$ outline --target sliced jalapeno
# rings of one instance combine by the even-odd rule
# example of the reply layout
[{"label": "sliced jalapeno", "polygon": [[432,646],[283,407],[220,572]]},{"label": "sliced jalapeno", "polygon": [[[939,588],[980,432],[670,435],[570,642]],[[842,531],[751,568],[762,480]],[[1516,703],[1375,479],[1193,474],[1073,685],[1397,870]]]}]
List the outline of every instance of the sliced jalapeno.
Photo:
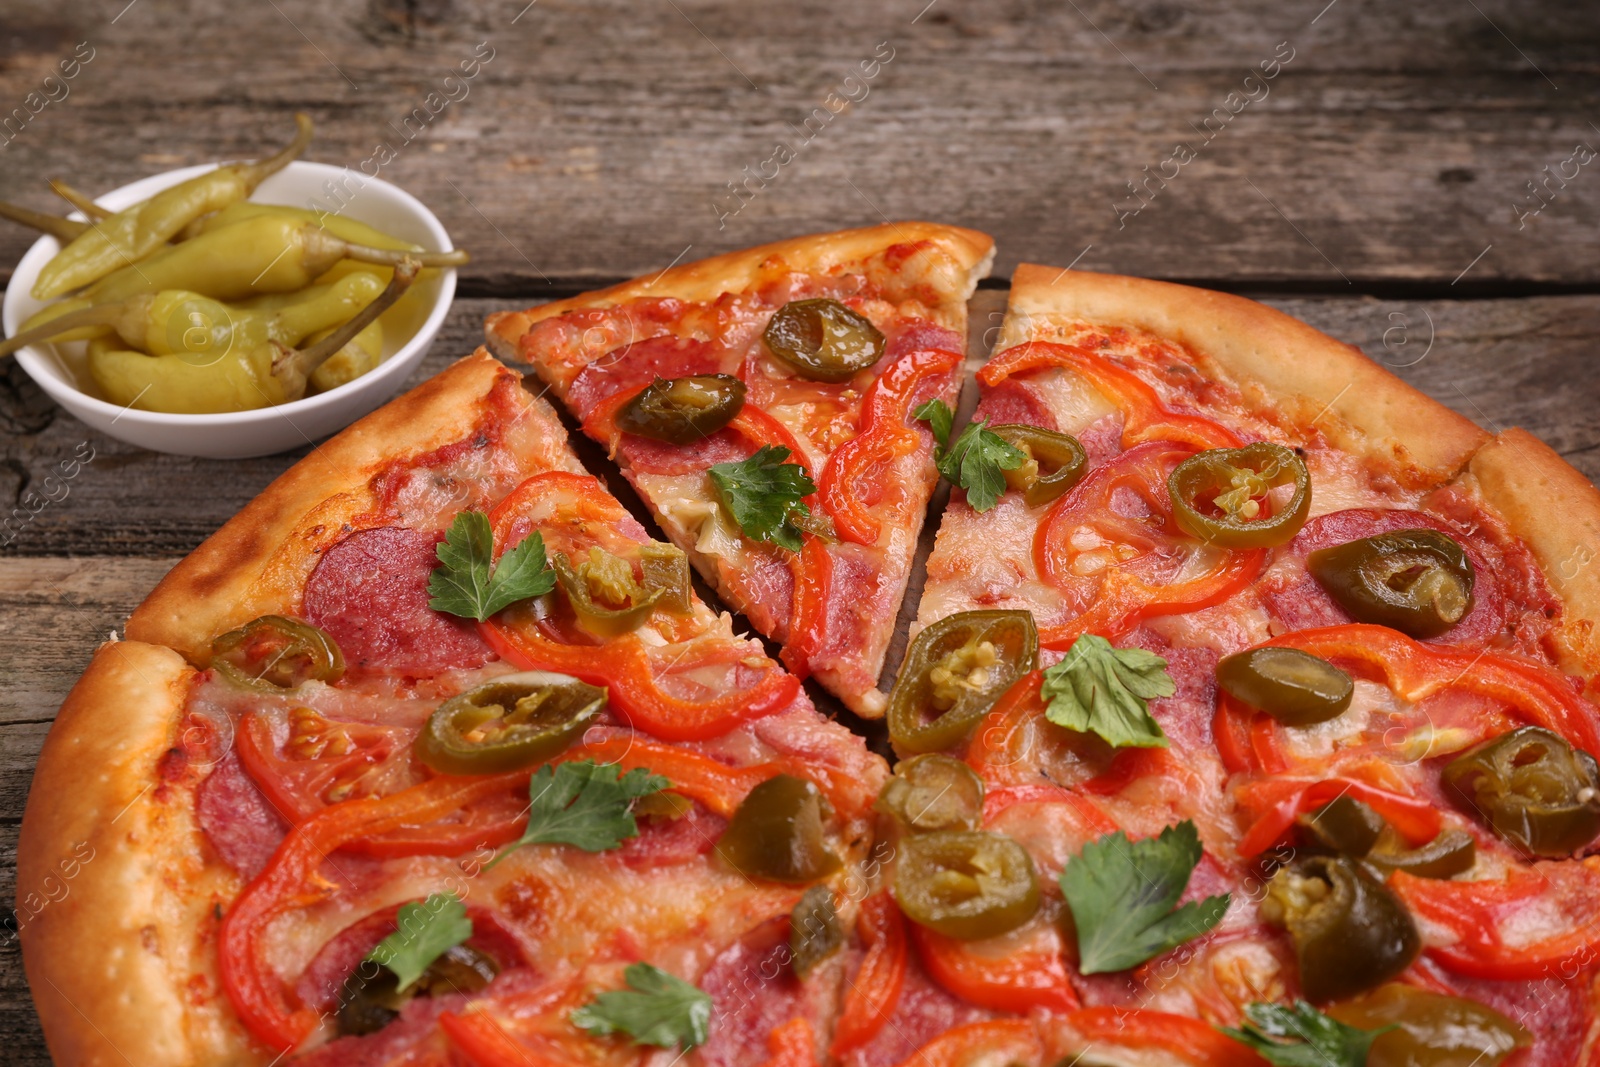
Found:
[{"label": "sliced jalapeno", "polygon": [[1447,879],[1472,869],[1475,863],[1476,842],[1471,834],[1456,828],[1444,829],[1431,841],[1414,849],[1408,848],[1394,831],[1386,828],[1376,844],[1366,855],[1366,861],[1383,871],[1402,870],[1417,877]]},{"label": "sliced jalapeno", "polygon": [[968,940],[999,936],[1027,922],[1039,908],[1039,890],[1031,857],[1021,845],[1003,834],[979,831],[940,831],[907,837],[901,852],[893,887],[894,896],[907,918],[947,936]]},{"label": "sliced jalapeno", "polygon": [[782,773],[757,785],[739,806],[717,844],[716,851],[731,867],[747,876],[794,884],[812,883],[833,873],[842,865],[838,857],[828,849],[825,839],[821,795],[811,782]]},{"label": "sliced jalapeno", "polygon": [[371,960],[364,960],[343,984],[337,1014],[338,1029],[341,1034],[358,1036],[377,1032],[398,1016],[407,1002],[419,995],[470,994],[482,991],[500,971],[495,961],[482,952],[463,944],[451,947],[438,957],[410,987],[400,991],[394,971]]},{"label": "sliced jalapeno", "polygon": [[877,810],[889,815],[907,830],[914,833],[944,830],[976,830],[981,826],[984,792],[983,780],[965,763],[940,754],[924,754],[898,763],[893,774],[880,793],[875,806]]},{"label": "sliced jalapeno", "polygon": [[827,886],[818,884],[809,887],[791,912],[789,942],[791,967],[797,977],[805,978],[816,965],[838,951],[844,944],[844,935],[838,920],[833,893]]},{"label": "sliced jalapeno", "polygon": [[[647,619],[661,600],[685,596],[684,587],[650,587],[650,577],[665,578],[666,568],[653,561],[643,584],[635,579],[632,566],[627,560],[596,547],[590,549],[587,560],[576,565],[564,554],[556,554],[551,561],[552,570],[583,628],[602,638],[615,637],[636,629]],[[675,583],[687,577],[675,568],[672,577],[664,579]],[[662,549],[679,550],[663,544]]]},{"label": "sliced jalapeno", "polygon": [[1442,779],[1448,792],[1500,837],[1534,856],[1553,858],[1567,857],[1600,836],[1600,766],[1591,754],[1574,748],[1559,735],[1538,726],[1524,726],[1478,745],[1461,754],[1445,768]]},{"label": "sliced jalapeno", "polygon": [[1037,507],[1056,499],[1077,484],[1086,471],[1087,455],[1081,444],[1073,436],[1025,424],[1004,424],[992,427],[992,432],[1023,452],[1027,458],[1020,466],[1003,472],[1008,487],[1024,492],[1024,501],[1030,507]]},{"label": "sliced jalapeno", "polygon": [[528,767],[563,752],[606,707],[606,691],[559,673],[527,672],[502,676],[446,701],[433,713],[415,742],[415,754],[424,764],[440,773],[454,775],[495,774]]},{"label": "sliced jalapeno", "polygon": [[658,378],[618,409],[616,425],[625,432],[678,445],[686,445],[705,438],[727,426],[743,408],[746,387],[739,378],[724,373],[683,377],[667,380]]},{"label": "sliced jalapeno", "polygon": [[677,614],[687,614],[692,610],[690,568],[687,554],[672,544],[652,541],[640,547],[641,586],[646,590],[662,590],[658,603],[659,607]]},{"label": "sliced jalapeno", "polygon": [[[1256,548],[1285,544],[1294,537],[1308,517],[1311,500],[1310,474],[1303,460],[1290,448],[1271,442],[1256,442],[1241,448],[1206,450],[1178,464],[1167,480],[1176,524],[1196,539],[1225,548]],[[1268,498],[1273,489],[1293,485],[1288,501],[1274,511]]]},{"label": "sliced jalapeno", "polygon": [[1420,528],[1394,531],[1311,552],[1307,558],[1307,569],[1345,611],[1358,621],[1388,626],[1416,638],[1429,638],[1445,633],[1464,618],[1473,605],[1474,567],[1458,542],[1436,530]]},{"label": "sliced jalapeno", "polygon": [[212,665],[231,682],[272,692],[293,689],[310,680],[334,683],[344,675],[345,665],[340,649],[327,632],[307,623],[277,615],[268,615],[253,620],[242,627],[219,636],[212,643]]},{"label": "sliced jalapeno", "polygon": [[1365,856],[1376,843],[1387,824],[1383,818],[1370,806],[1347,795],[1341,795],[1313,812],[1301,814],[1296,821],[1302,833],[1314,844],[1346,855],[1358,857]]},{"label": "sliced jalapeno", "polygon": [[1353,680],[1349,674],[1325,660],[1297,649],[1269,646],[1252,649],[1225,657],[1217,664],[1218,685],[1231,696],[1249,706],[1265,712],[1287,726],[1309,726],[1337,717],[1349,706],[1353,693]]},{"label": "sliced jalapeno", "polygon": [[1263,920],[1288,930],[1298,961],[1301,984],[1307,999],[1320,1002],[1354,995],[1395,977],[1415,959],[1422,943],[1412,919],[1399,899],[1357,861],[1341,856],[1306,856],[1295,860],[1276,871],[1259,908]]},{"label": "sliced jalapeno", "polygon": [[1037,666],[1038,638],[1032,615],[1027,611],[981,610],[954,614],[925,627],[911,644],[891,692],[887,717],[890,736],[896,750],[904,755],[949,749],[961,742],[987,710],[1019,678]]},{"label": "sliced jalapeno", "polygon": [[1364,1067],[1495,1067],[1516,1049],[1531,1046],[1531,1035],[1520,1025],[1483,1004],[1471,1000],[1430,992],[1408,984],[1389,983],[1353,999],[1330,1006],[1326,1014],[1347,1025],[1370,1031],[1391,1027],[1372,1041]]},{"label": "sliced jalapeno", "polygon": [[823,298],[788,302],[774,314],[763,334],[763,341],[773,356],[806,378],[827,382],[843,382],[875,364],[883,356],[885,337],[869,320],[837,301]]}]

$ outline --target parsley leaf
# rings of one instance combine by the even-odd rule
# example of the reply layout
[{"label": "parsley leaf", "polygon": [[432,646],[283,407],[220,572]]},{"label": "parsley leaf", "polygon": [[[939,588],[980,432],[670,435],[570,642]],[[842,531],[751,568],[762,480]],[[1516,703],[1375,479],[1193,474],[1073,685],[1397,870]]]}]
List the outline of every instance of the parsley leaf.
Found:
[{"label": "parsley leaf", "polygon": [[[1241,1029],[1218,1027],[1220,1031],[1254,1050],[1275,1067],[1365,1067],[1372,1042],[1380,1035],[1396,1028],[1398,1023],[1369,1031],[1349,1026],[1324,1014],[1306,1002],[1297,1000],[1292,1008],[1270,1003],[1257,1002],[1245,1007],[1246,1023]],[[1299,1040],[1286,1042],[1274,1038],[1290,1038]]]},{"label": "parsley leaf", "polygon": [[538,532],[532,533],[494,562],[492,529],[487,515],[481,511],[463,511],[456,516],[443,541],[435,549],[440,565],[429,578],[430,609],[482,622],[514,602],[548,593],[555,585],[555,575],[548,569],[542,537]]},{"label": "parsley leaf", "polygon": [[1077,933],[1081,973],[1088,974],[1123,971],[1155,957],[1209,930],[1223,917],[1231,898],[1229,894],[1192,901],[1173,911],[1203,853],[1193,821],[1186,820],[1163,831],[1158,837],[1131,842],[1123,831],[1113,832],[1085,845],[1080,855],[1069,860],[1060,877],[1060,886],[1071,909]]},{"label": "parsley leaf", "polygon": [[967,490],[967,502],[979,513],[992,509],[1006,489],[1004,471],[1014,469],[1026,462],[1026,454],[987,428],[987,422],[970,422],[953,443],[947,443],[953,427],[954,412],[942,401],[935,399],[920,406],[914,413],[915,418],[928,422],[940,446],[935,453],[935,466],[948,481]]},{"label": "parsley leaf", "polygon": [[631,964],[623,973],[630,991],[611,991],[598,994],[593,1002],[571,1012],[570,1018],[574,1025],[596,1035],[605,1036],[621,1032],[630,1036],[636,1043],[688,1049],[704,1043],[708,1038],[713,1002],[709,995],[688,982],[647,963]]},{"label": "parsley leaf", "polygon": [[1167,747],[1169,743],[1159,723],[1148,713],[1148,699],[1172,696],[1176,690],[1162,657],[1138,648],[1117,649],[1101,636],[1086,633],[1076,640],[1064,659],[1044,671],[1041,693],[1048,702],[1046,717],[1051,722],[1074,731],[1095,733],[1114,747]]},{"label": "parsley leaf", "polygon": [[804,497],[816,492],[816,487],[806,469],[797,463],[787,463],[792,451],[785,447],[765,445],[747,459],[716,464],[708,469],[722,502],[747,537],[776,544],[791,551],[799,551],[802,546],[801,530],[795,523],[795,513],[809,517],[809,509],[801,502]]},{"label": "parsley leaf", "polygon": [[591,760],[542,766],[531,779],[529,819],[522,836],[488,864],[490,868],[519,847],[532,844],[568,844],[591,853],[617,848],[627,839],[637,836],[638,828],[631,802],[670,787],[669,780],[639,767],[622,774],[615,764],[597,764]]},{"label": "parsley leaf", "polygon": [[388,968],[396,975],[399,989],[403,990],[416,981],[440,955],[471,937],[473,928],[463,903],[453,892],[433,893],[423,903],[409,902],[399,908],[397,918],[398,929],[385,937],[365,958]]}]

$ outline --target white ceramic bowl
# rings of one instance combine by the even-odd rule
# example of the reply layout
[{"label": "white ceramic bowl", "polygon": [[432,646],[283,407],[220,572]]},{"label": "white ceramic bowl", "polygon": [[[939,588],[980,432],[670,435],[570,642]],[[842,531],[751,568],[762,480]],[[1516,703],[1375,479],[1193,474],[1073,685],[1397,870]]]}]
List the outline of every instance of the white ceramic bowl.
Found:
[{"label": "white ceramic bowl", "polygon": [[[122,407],[91,395],[80,387],[84,343],[23,347],[14,357],[47,394],[83,422],[113,438],[156,451],[213,458],[236,458],[264,455],[306,445],[338,430],[379,406],[397,391],[424,356],[449,310],[456,286],[456,272],[451,268],[420,284],[428,300],[419,302],[414,331],[404,338],[385,336],[384,361],[371,371],[335,389],[283,405],[238,413],[195,415],[169,414]],[[326,164],[297,161],[263,181],[250,199],[257,202],[333,210],[339,205],[328,192],[335,189],[343,202],[342,214],[435,252],[453,248],[442,224],[419,200],[390,183]],[[17,264],[3,302],[3,324],[7,337],[44,305],[30,294],[37,274],[61,246],[54,237],[41,237]],[[215,167],[210,163],[154,175],[97,197],[103,206],[118,210]]]}]

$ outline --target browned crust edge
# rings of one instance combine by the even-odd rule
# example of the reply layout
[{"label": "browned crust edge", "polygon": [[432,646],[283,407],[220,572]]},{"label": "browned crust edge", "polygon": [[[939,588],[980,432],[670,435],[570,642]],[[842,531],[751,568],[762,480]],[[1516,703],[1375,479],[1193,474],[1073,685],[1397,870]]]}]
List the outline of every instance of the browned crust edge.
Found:
[{"label": "browned crust edge", "polygon": [[1468,472],[1482,499],[1505,519],[1513,532],[1529,547],[1546,579],[1564,606],[1556,635],[1565,668],[1591,676],[1600,671],[1600,491],[1539,438],[1517,427],[1498,433],[1473,456]]},{"label": "browned crust edge", "polygon": [[488,348],[503,359],[518,359],[517,343],[535,323],[573,310],[612,306],[642,297],[670,297],[694,301],[711,301],[726,292],[741,291],[756,281],[764,263],[779,258],[796,270],[821,273],[839,266],[861,261],[894,245],[929,240],[942,246],[966,274],[965,287],[958,297],[964,301],[992,263],[995,242],[988,235],[970,229],[919,221],[904,221],[863,228],[796,237],[688,263],[606,288],[522,311],[493,313],[485,321]]},{"label": "browned crust edge", "polygon": [[1437,484],[1458,474],[1489,436],[1484,430],[1382,369],[1354,347],[1338,341],[1288,315],[1251,300],[1217,292],[1145,279],[1021,264],[1015,273],[998,350],[1028,340],[1053,317],[1138,328],[1183,344],[1240,387],[1249,403],[1281,412],[1302,426],[1313,421],[1341,447],[1390,466],[1403,480],[1414,485]]},{"label": "browned crust edge", "polygon": [[480,349],[321,444],[274,481],[222,527],[174,567],[129,618],[125,631],[130,639],[173,648],[198,665],[206,662],[211,638],[260,615],[290,610],[285,598],[302,587],[324,544],[337,536],[339,524],[364,510],[371,500],[371,478],[394,460],[439,448],[471,434],[480,401],[502,377],[520,380],[522,376]]},{"label": "browned crust edge", "polygon": [[23,819],[18,850],[18,912],[26,973],[52,1056],[63,1067],[124,1067],[127,1063],[180,1066],[260,1062],[220,991],[202,932],[215,928],[209,913],[214,899],[237,892],[236,878],[208,860],[188,790],[159,786],[158,766],[172,744],[193,669],[174,651],[136,642],[102,644],[61,708],[42,751]]}]

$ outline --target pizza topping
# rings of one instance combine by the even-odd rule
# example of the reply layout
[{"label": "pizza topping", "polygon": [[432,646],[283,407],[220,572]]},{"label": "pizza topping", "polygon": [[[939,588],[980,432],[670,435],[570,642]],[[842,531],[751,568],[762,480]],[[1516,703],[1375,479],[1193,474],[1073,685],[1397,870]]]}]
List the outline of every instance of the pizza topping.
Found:
[{"label": "pizza topping", "polygon": [[1364,1063],[1369,1067],[1495,1067],[1514,1051],[1532,1045],[1532,1035],[1522,1026],[1489,1007],[1473,1000],[1431,992],[1409,984],[1392,983],[1329,1008],[1327,1015],[1343,1024],[1377,1034]]},{"label": "pizza topping", "polygon": [[774,357],[806,378],[827,382],[844,382],[878,362],[885,348],[885,337],[869,320],[835,300],[821,298],[792,301],[782,306],[772,317],[762,336],[766,348]]},{"label": "pizza topping", "polygon": [[1531,856],[1555,858],[1572,855],[1600,836],[1600,764],[1587,752],[1572,747],[1561,736],[1541,727],[1525,726],[1478,745],[1454,759],[1442,772],[1446,790],[1500,837]]},{"label": "pizza topping", "polygon": [[949,830],[978,830],[983,817],[984,785],[982,779],[965,763],[940,754],[924,754],[900,761],[875,802],[876,810],[889,815],[908,832],[915,833]]},{"label": "pizza topping", "polygon": [[396,977],[398,990],[403,992],[411,987],[437,959],[472,936],[472,925],[464,905],[452,891],[431,894],[423,903],[410,902],[401,906],[396,917],[397,929],[371,950],[366,958],[385,967]]},{"label": "pizza topping", "polygon": [[573,1011],[569,1016],[574,1026],[600,1036],[625,1034],[636,1043],[668,1048],[675,1046],[685,1050],[705,1043],[709,1036],[713,1002],[710,996],[684,980],[646,962],[631,964],[623,973],[629,990],[602,992],[590,1003]]},{"label": "pizza topping", "polygon": [[436,553],[441,566],[433,572],[428,585],[430,609],[481,622],[513,603],[550,592],[557,578],[549,572],[543,540],[538,532],[532,533],[496,557],[493,534],[488,515],[477,510],[458,513]]},{"label": "pizza topping", "polygon": [[1400,835],[1386,825],[1375,846],[1364,858],[1381,871],[1404,871],[1418,878],[1447,879],[1471,870],[1476,862],[1476,841],[1472,834],[1457,828],[1444,828],[1433,840],[1414,848],[1406,848]]},{"label": "pizza topping", "polygon": [[781,773],[754,787],[739,805],[717,845],[716,852],[730,867],[749,877],[794,884],[806,884],[829,876],[842,866],[838,857],[826,846],[822,797],[813,782]]},{"label": "pizza topping", "polygon": [[1387,625],[1417,639],[1443,634],[1466,616],[1473,604],[1474,566],[1457,541],[1434,529],[1418,528],[1394,531],[1311,552],[1307,558],[1307,569],[1345,611],[1360,622]]},{"label": "pizza topping", "polygon": [[1031,614],[1024,611],[986,610],[956,613],[925,627],[911,644],[891,692],[887,714],[890,737],[897,751],[903,754],[944,750],[959,744],[988,709],[1019,678],[1037,668],[1037,635]]},{"label": "pizza topping", "polygon": [[1098,635],[1085,634],[1077,639],[1062,660],[1044,670],[1041,693],[1048,702],[1046,713],[1049,722],[1080,733],[1094,733],[1114,747],[1167,747],[1169,743],[1160,725],[1148,712],[1148,700],[1175,695],[1176,689],[1163,658],[1141,648],[1116,648]]},{"label": "pizza topping", "polygon": [[802,546],[802,530],[796,520],[809,516],[810,510],[802,501],[817,490],[804,466],[789,462],[791,448],[767,444],[745,460],[713,465],[708,472],[721,501],[747,537],[775,544],[792,552],[799,552]]},{"label": "pizza topping", "polygon": [[616,412],[616,427],[625,432],[676,445],[689,445],[726,427],[743,408],[746,390],[744,382],[730,374],[711,374],[668,379],[659,378],[636,394]]},{"label": "pizza topping", "polygon": [[1224,692],[1245,704],[1266,713],[1285,725],[1308,726],[1334,719],[1348,708],[1354,692],[1354,682],[1349,674],[1325,660],[1297,649],[1267,646],[1250,649],[1224,658],[1217,664],[1217,682]]},{"label": "pizza topping", "polygon": [[521,837],[490,862],[490,868],[517,849],[532,844],[566,844],[592,853],[618,848],[625,840],[639,835],[632,802],[671,786],[667,779],[638,766],[622,774],[618,766],[588,760],[543,766],[530,778],[528,820]]},{"label": "pizza topping", "polygon": [[635,579],[632,566],[627,560],[597,547],[591,547],[584,561],[575,566],[567,554],[557,554],[550,563],[557,581],[582,629],[600,639],[614,638],[637,629],[648,619],[658,603],[669,591],[664,587],[647,588]]},{"label": "pizza topping", "polygon": [[724,356],[715,345],[698,339],[666,335],[631,341],[587,363],[572,380],[565,397],[566,403],[580,420],[587,420],[602,402],[620,393],[646,387],[656,380],[717,374],[726,371]]},{"label": "pizza topping", "polygon": [[[1354,1026],[1325,1014],[1303,1000],[1297,1000],[1292,1007],[1262,1002],[1251,1003],[1244,1008],[1245,1021],[1241,1028],[1218,1027],[1221,1031],[1259,1054],[1262,1059],[1276,1067],[1376,1067],[1390,1061],[1374,1060],[1370,1051],[1377,1039],[1397,1028],[1394,1020],[1386,1020],[1373,1027]],[[1434,1067],[1434,1061],[1395,1060],[1396,1067]]]},{"label": "pizza topping", "polygon": [[[442,950],[412,981],[406,981],[371,956],[345,981],[339,992],[336,1020],[339,1034],[359,1036],[378,1032],[398,1018],[408,1002],[419,996],[471,995],[484,989],[498,974],[498,965],[488,954],[464,944],[456,944]],[[407,907],[419,907],[414,904],[402,905],[402,916]],[[471,934],[470,923],[466,927],[467,936]]]},{"label": "pizza topping", "polygon": [[[1212,449],[1198,453],[1179,464],[1169,476],[1168,483],[1176,524],[1196,539],[1225,548],[1256,548],[1280,545],[1290,542],[1307,520],[1311,503],[1311,484],[1306,464],[1292,449],[1264,440],[1236,449]],[[1292,486],[1287,500],[1274,499],[1273,491]]]},{"label": "pizza topping", "polygon": [[968,504],[980,514],[992,509],[1007,486],[1007,472],[1024,467],[1029,455],[992,430],[981,419],[970,422],[952,442],[954,411],[941,400],[933,399],[917,408],[913,417],[927,422],[939,446],[935,453],[935,463],[941,474],[954,485],[966,490]]},{"label": "pizza topping", "polygon": [[1087,470],[1087,453],[1077,439],[1069,435],[1031,425],[1003,424],[992,427],[994,434],[1024,454],[1025,459],[1021,465],[1005,470],[1003,476],[1008,487],[1022,492],[1029,507],[1038,507],[1055,499],[1076,485]]},{"label": "pizza topping", "polygon": [[1157,837],[1131,841],[1121,829],[1085,844],[1080,854],[1068,860],[1059,880],[1062,892],[1070,908],[1077,939],[1080,972],[1084,975],[1128,970],[1210,930],[1223,918],[1232,898],[1228,893],[1178,905],[1203,854],[1194,822],[1186,820],[1163,830]]},{"label": "pizza topping", "polygon": [[844,946],[845,934],[839,922],[832,890],[821,884],[808,888],[792,911],[790,917],[789,947],[791,968],[797,977],[803,979],[821,962],[839,951]]},{"label": "pizza topping", "polygon": [[242,627],[219,636],[212,643],[212,666],[231,682],[269,692],[294,689],[311,680],[332,684],[340,680],[346,668],[338,644],[323,630],[298,620],[275,615],[256,618]]},{"label": "pizza topping", "polygon": [[429,578],[437,561],[434,535],[405,527],[391,526],[356,531],[326,550],[306,584],[302,602],[305,620],[325,630],[337,642],[350,668],[431,674],[444,669],[480,666],[492,657],[488,648],[470,628],[429,608]]},{"label": "pizza topping", "polygon": [[1383,818],[1369,805],[1344,793],[1312,812],[1303,812],[1296,817],[1296,823],[1304,837],[1317,846],[1342,854],[1359,857],[1364,856],[1373,848],[1387,824]]},{"label": "pizza topping", "polygon": [[446,701],[430,717],[414,746],[417,758],[438,773],[460,775],[500,773],[532,766],[565,750],[606,707],[606,691],[565,675],[547,672],[528,672],[502,676]]},{"label": "pizza topping", "polygon": [[1307,997],[1315,1001],[1338,999],[1370,989],[1398,975],[1416,958],[1422,943],[1413,920],[1400,900],[1359,862],[1345,857],[1309,856],[1296,859],[1276,871],[1259,906],[1263,920],[1288,930],[1299,964],[1300,983]]},{"label": "pizza topping", "polygon": [[1012,838],[994,832],[950,830],[914,835],[903,843],[892,892],[903,913],[913,921],[954,939],[973,940],[997,936],[1021,926],[1037,912],[1041,900],[1033,863],[1027,851]]}]

